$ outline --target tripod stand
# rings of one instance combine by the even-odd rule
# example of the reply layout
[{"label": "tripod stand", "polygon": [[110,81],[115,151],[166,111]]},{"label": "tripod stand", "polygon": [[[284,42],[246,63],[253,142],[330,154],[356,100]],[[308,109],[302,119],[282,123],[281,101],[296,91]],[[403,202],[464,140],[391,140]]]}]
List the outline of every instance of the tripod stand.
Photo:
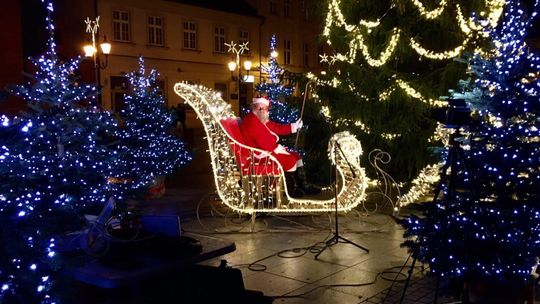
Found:
[{"label": "tripod stand", "polygon": [[[338,175],[337,162],[337,158],[338,157],[334,156],[334,162],[335,160],[334,169],[334,185],[335,217],[335,231],[332,237],[325,241],[324,247],[315,255],[315,260],[325,250],[330,247],[339,243],[347,243],[355,246],[369,253],[369,249],[368,249],[345,238],[339,235],[338,210],[338,188],[337,183]],[[335,151],[334,155],[337,155],[338,150],[342,154],[350,169],[352,173],[353,177],[357,177],[352,166],[347,159],[341,148],[341,147],[336,140],[334,149]]]},{"label": "tripod stand", "polygon": [[[458,166],[460,159],[463,163],[465,160],[464,153],[458,139],[461,135],[458,128],[450,135],[448,154],[444,164],[441,169],[440,180],[435,189],[432,204],[436,203],[442,189],[446,183],[448,178],[447,194],[443,197],[441,202],[444,207],[445,216],[447,216],[449,206],[449,202],[455,201],[456,195],[456,187]],[[408,271],[408,275],[404,285],[402,294],[399,303],[402,304],[417,260],[421,245],[417,244],[413,251],[413,260],[410,268]],[[440,281],[440,276],[437,276],[435,293],[434,298],[434,303],[437,303],[438,292]],[[418,235],[418,239],[421,239],[422,235]],[[448,174],[448,169],[450,169],[450,174]]]}]

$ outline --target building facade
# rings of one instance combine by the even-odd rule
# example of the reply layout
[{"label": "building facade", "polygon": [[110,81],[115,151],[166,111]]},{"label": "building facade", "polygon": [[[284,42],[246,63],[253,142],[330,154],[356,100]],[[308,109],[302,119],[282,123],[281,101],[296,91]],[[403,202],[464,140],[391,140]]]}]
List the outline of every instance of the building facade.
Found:
[{"label": "building facade", "polygon": [[[99,15],[99,29],[95,38],[99,44],[105,36],[112,46],[111,52],[107,57],[107,67],[95,69],[92,58],[85,59],[81,66],[82,82],[97,82],[102,88],[101,103],[106,110],[119,111],[123,105],[123,96],[129,89],[125,74],[138,69],[138,58],[143,55],[147,69],[157,69],[160,74],[160,84],[169,107],[182,102],[173,91],[174,84],[181,81],[203,85],[221,92],[223,99],[229,102],[237,115],[241,105],[246,105],[253,95],[256,83],[267,81],[268,75],[259,71],[268,61],[270,36],[277,35],[278,63],[291,74],[319,71],[317,38],[321,30],[322,22],[314,17],[311,0],[233,0],[223,1],[201,0],[102,0],[84,1],[56,0],[55,22],[59,54],[69,58],[83,54],[83,45],[87,43],[91,35],[85,32],[86,26],[84,21],[88,16],[92,21]],[[240,65],[232,73],[227,66],[231,60],[236,61],[236,55],[224,44],[232,42],[238,45],[246,42],[249,49],[238,57]],[[252,64],[250,71],[244,70],[243,63],[248,59]],[[99,53],[97,60],[103,67],[106,57]],[[36,32],[45,28],[40,25],[36,25]],[[24,0],[28,2],[33,1],[41,5],[40,0]],[[23,9],[22,15],[29,10]]]}]

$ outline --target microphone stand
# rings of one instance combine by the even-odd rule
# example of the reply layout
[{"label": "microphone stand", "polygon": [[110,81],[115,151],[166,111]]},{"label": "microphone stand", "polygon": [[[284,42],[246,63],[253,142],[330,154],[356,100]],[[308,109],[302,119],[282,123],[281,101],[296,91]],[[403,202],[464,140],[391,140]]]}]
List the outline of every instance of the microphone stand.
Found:
[{"label": "microphone stand", "polygon": [[315,259],[318,259],[318,256],[325,250],[330,247],[339,243],[347,243],[355,246],[369,253],[369,249],[353,242],[339,235],[338,210],[338,192],[337,181],[338,177],[337,156],[338,149],[347,163],[352,173],[353,177],[357,177],[352,166],[346,157],[341,148],[340,144],[336,140],[335,144],[335,148],[334,161],[335,161],[334,168],[334,178],[335,176],[334,184],[335,218],[335,231],[333,236],[326,241],[324,247],[315,255]]}]

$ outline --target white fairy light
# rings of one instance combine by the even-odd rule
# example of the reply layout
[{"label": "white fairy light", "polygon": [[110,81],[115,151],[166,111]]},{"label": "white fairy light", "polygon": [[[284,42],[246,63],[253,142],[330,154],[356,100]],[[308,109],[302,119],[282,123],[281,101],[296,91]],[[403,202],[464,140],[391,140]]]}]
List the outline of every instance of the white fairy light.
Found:
[{"label": "white fairy light", "polygon": [[[319,200],[314,198],[305,199],[301,198],[291,198],[284,184],[284,174],[281,166],[277,167],[278,174],[264,176],[273,183],[261,185],[261,175],[244,175],[238,163],[232,147],[236,149],[243,149],[253,154],[264,153],[271,163],[278,163],[272,155],[268,155],[265,151],[246,146],[230,136],[220,122],[224,119],[236,118],[230,106],[224,101],[211,89],[201,86],[181,82],[175,84],[174,91],[189,105],[194,109],[202,123],[206,133],[216,189],[223,203],[236,212],[251,214],[261,212],[283,213],[288,212],[326,212],[334,210],[336,201],[332,198]],[[340,132],[332,136],[329,143],[329,155],[331,160],[337,164],[340,188],[337,199],[338,211],[348,211],[365,201],[365,191],[368,186],[364,169],[360,165],[360,158],[362,151],[360,143],[355,137],[347,132]],[[270,199],[274,203],[270,206],[262,202],[268,202]],[[339,143],[340,151],[336,147],[335,142]],[[251,165],[254,162],[252,156]]]}]

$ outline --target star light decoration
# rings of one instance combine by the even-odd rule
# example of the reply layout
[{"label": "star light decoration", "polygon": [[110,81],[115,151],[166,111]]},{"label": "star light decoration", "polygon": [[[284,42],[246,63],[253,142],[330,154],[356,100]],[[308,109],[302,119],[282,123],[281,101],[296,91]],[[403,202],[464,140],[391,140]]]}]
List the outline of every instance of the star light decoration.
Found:
[{"label": "star light decoration", "polygon": [[[285,197],[282,197],[280,203],[271,208],[261,205],[261,201],[269,202],[270,197],[260,197],[260,188],[257,184],[257,176],[247,176],[243,178],[230,144],[233,143],[238,147],[259,153],[266,153],[264,151],[243,145],[226,133],[221,124],[221,120],[235,117],[229,104],[222,100],[219,94],[212,90],[200,85],[192,85],[181,82],[174,85],[174,91],[188,104],[195,110],[204,127],[207,137],[210,155],[216,189],[223,203],[233,210],[240,213],[254,214],[258,212],[287,213],[320,212],[326,212],[334,210],[336,202],[334,198],[317,200],[316,198],[292,198],[285,191]],[[347,132],[339,132],[332,137],[329,144],[329,158],[337,164],[341,185],[337,201],[339,211],[348,211],[365,201],[365,191],[368,185],[364,170],[359,163],[362,147],[356,138]],[[284,176],[281,166],[273,186],[277,189],[283,184]],[[336,147],[335,142],[339,142],[343,152],[336,153]],[[279,197],[281,193],[274,193],[273,197]],[[355,173],[353,174],[349,165],[351,165]],[[269,158],[277,161],[270,154]]]},{"label": "star light decoration", "polygon": [[244,54],[245,51],[249,51],[249,47],[248,46],[249,42],[244,42],[240,44],[238,44],[233,41],[229,42],[231,43],[224,43],[224,45],[228,47],[228,53],[232,53],[236,55],[235,59],[236,65],[240,70],[240,55]]},{"label": "star light decoration", "polygon": [[95,45],[95,35],[97,32],[99,28],[99,24],[100,16],[98,16],[94,19],[96,20],[91,20],[88,16],[86,19],[84,22],[85,22],[87,26],[86,29],[86,33],[90,33],[92,36],[92,42],[94,47]]}]

